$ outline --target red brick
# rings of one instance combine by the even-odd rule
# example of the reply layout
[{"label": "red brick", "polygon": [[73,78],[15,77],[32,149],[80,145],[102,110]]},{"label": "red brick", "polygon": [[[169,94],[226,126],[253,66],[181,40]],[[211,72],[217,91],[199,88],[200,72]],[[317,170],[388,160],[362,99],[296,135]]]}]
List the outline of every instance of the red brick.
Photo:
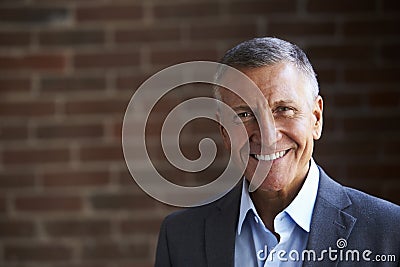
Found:
[{"label": "red brick", "polygon": [[[319,165],[323,167],[325,172],[332,177],[334,177],[336,181],[341,182],[339,183],[345,184],[345,175],[343,175],[344,163],[345,162],[341,162],[337,161],[335,162],[331,159],[322,159],[322,157],[318,157],[314,152],[313,158],[317,159]],[[320,142],[322,141],[318,141],[318,143]],[[317,144],[316,149],[318,146]]]},{"label": "red brick", "polygon": [[22,93],[28,92],[31,88],[31,82],[29,78],[6,78],[2,77],[0,80],[0,87],[1,89],[0,94],[3,93],[11,93],[15,92]]},{"label": "red brick", "polygon": [[127,168],[125,168],[121,170],[120,169],[117,173],[118,179],[119,184],[124,188],[129,188],[130,192],[134,192],[136,193],[143,194],[143,191],[135,181],[134,179]]},{"label": "red brick", "polygon": [[117,88],[120,89],[124,89],[131,90],[133,94],[133,92],[149,78],[152,76],[151,74],[137,73],[129,75],[119,75],[117,78]]},{"label": "red brick", "polygon": [[398,156],[400,149],[400,140],[385,138],[385,140],[383,140],[383,147],[384,155],[385,155],[389,158],[392,156]]},{"label": "red brick", "polygon": [[46,54],[27,54],[29,55],[9,56],[0,56],[0,71],[16,71],[14,70],[22,71],[31,71],[35,72],[40,71],[46,71],[59,72],[64,70],[66,65],[66,59],[63,55],[59,55],[55,54],[54,55]]},{"label": "red brick", "polygon": [[35,178],[33,173],[26,172],[23,172],[19,173],[4,173],[0,174],[0,188],[3,189],[10,190],[8,189],[23,188],[27,188],[32,187],[35,183]]},{"label": "red brick", "polygon": [[106,86],[106,82],[105,77],[98,77],[86,76],[80,77],[76,76],[70,77],[72,76],[60,76],[56,77],[45,77],[41,79],[40,86],[42,91],[47,93],[51,92],[62,93],[68,93],[70,92],[79,93],[83,91],[101,91],[105,90]]},{"label": "red brick", "polygon": [[76,11],[76,17],[79,22],[102,21],[110,22],[111,21],[125,21],[138,20],[143,17],[143,9],[142,5],[97,5],[92,7],[78,7]]},{"label": "red brick", "polygon": [[376,181],[376,179],[350,179],[353,177],[348,177],[341,183],[345,185],[356,189],[378,197],[383,197],[383,186],[382,181]]},{"label": "red brick", "polygon": [[87,219],[83,220],[60,220],[48,222],[44,223],[44,227],[46,232],[52,237],[79,237],[79,239],[86,237],[95,237],[106,236],[110,234],[111,230],[111,225],[108,221],[104,220],[96,220]]},{"label": "red brick", "polygon": [[383,198],[394,203],[398,205],[400,205],[400,186],[398,182],[396,184],[389,186],[388,186],[384,189],[384,193],[382,195]]},{"label": "red brick", "polygon": [[3,238],[12,238],[29,237],[33,237],[36,233],[35,226],[33,222],[32,221],[14,220],[8,220],[6,221],[1,221],[0,224],[0,237]]},{"label": "red brick", "polygon": [[54,139],[58,138],[71,139],[75,140],[81,138],[91,138],[89,139],[99,138],[103,137],[104,133],[103,125],[99,124],[88,123],[84,124],[73,124],[69,125],[64,122],[58,123],[52,125],[48,125],[40,126],[36,129],[36,136],[40,139]]},{"label": "red brick", "polygon": [[122,221],[119,225],[119,229],[122,235],[129,234],[153,233],[158,233],[161,224],[161,220],[152,218],[153,219],[146,219],[126,220]]},{"label": "red brick", "polygon": [[21,196],[16,198],[15,202],[15,206],[18,211],[31,212],[57,212],[80,211],[82,208],[82,198],[75,196],[60,196],[38,195],[36,196],[24,196],[26,197]]},{"label": "red brick", "polygon": [[397,26],[400,21],[399,19],[371,19],[367,20],[352,20],[348,21],[343,24],[343,31],[346,37],[357,37],[361,36],[376,39],[381,36],[384,37],[392,36],[396,37],[400,34],[400,30]]},{"label": "red brick", "polygon": [[30,42],[30,36],[29,32],[23,31],[25,32],[0,32],[0,47],[24,47],[29,46]]},{"label": "red brick", "polygon": [[312,58],[314,62],[318,60],[324,60],[332,62],[333,61],[355,61],[359,63],[364,62],[373,62],[374,58],[374,49],[372,46],[362,45],[336,45],[324,44],[326,45],[310,46],[306,50],[311,59]]},{"label": "red brick", "polygon": [[182,19],[182,18],[186,19],[206,17],[213,17],[219,14],[219,7],[217,2],[206,2],[174,3],[160,2],[155,4],[153,11],[155,18],[160,19],[170,18],[175,19],[179,18]]},{"label": "red brick", "polygon": [[319,83],[324,84],[333,83],[337,81],[337,71],[333,69],[327,69],[319,68],[318,70],[314,70],[317,72],[317,78]]},{"label": "red brick", "polygon": [[105,193],[103,194],[98,194],[92,197],[91,198],[91,202],[93,207],[97,210],[114,210],[112,211],[121,210],[130,210],[151,209],[155,204],[156,200],[153,199],[143,194],[139,195],[128,194],[124,194],[120,193],[120,194]]},{"label": "red brick", "polygon": [[343,121],[344,131],[375,133],[392,132],[400,132],[400,124],[396,123],[400,120],[400,116],[395,114],[391,114],[384,116],[362,116],[347,118],[346,117]]},{"label": "red brick", "polygon": [[332,97],[334,101],[333,104],[334,106],[340,108],[346,108],[344,107],[351,108],[355,108],[359,107],[363,105],[362,100],[363,100],[362,95],[363,94],[357,93],[335,93],[331,98],[332,100]]},{"label": "red brick", "polygon": [[135,51],[136,52],[114,52],[92,53],[80,53],[75,55],[74,61],[75,67],[79,69],[100,68],[110,68],[133,67],[138,67],[140,59],[139,52]]},{"label": "red brick", "polygon": [[161,27],[157,27],[151,26],[153,27],[142,27],[139,29],[133,29],[117,30],[115,34],[115,39],[117,43],[156,43],[161,42],[174,41],[179,42],[181,37],[180,28],[175,26]]},{"label": "red brick", "polygon": [[327,156],[334,157],[334,156],[342,158],[344,160],[347,158],[352,158],[357,157],[358,159],[363,158],[369,159],[374,156],[378,154],[380,149],[381,149],[380,144],[378,140],[364,139],[356,139],[358,140],[351,139],[346,140],[325,140],[325,142],[318,144],[319,155],[323,156]]},{"label": "red brick", "polygon": [[386,179],[398,179],[397,172],[398,168],[398,164],[382,163],[371,163],[367,164],[363,163],[364,164],[353,164],[347,167],[347,171],[350,177],[356,179],[369,179],[367,178],[375,179],[379,179],[381,182]]},{"label": "red brick", "polygon": [[335,27],[334,23],[330,22],[316,22],[306,21],[284,22],[277,22],[271,21],[267,26],[268,35],[275,36],[273,35],[287,36],[285,37],[292,36],[298,36],[302,37],[307,36],[317,36],[319,37],[324,35],[329,37],[335,33]]},{"label": "red brick", "polygon": [[313,13],[367,13],[371,13],[375,12],[376,5],[374,0],[356,0],[350,1],[342,0],[332,1],[328,1],[310,0],[307,4],[307,10]]},{"label": "red brick", "polygon": [[215,48],[197,48],[199,49],[191,48],[177,48],[173,50],[169,49],[164,49],[156,50],[152,51],[150,58],[151,63],[156,65],[161,64],[170,65],[184,62],[188,61],[201,60],[209,60],[214,61],[219,59],[218,54]]},{"label": "red brick", "polygon": [[79,151],[80,157],[81,160],[86,162],[87,161],[108,161],[112,160],[121,161],[123,160],[122,148],[118,143],[118,146],[114,145],[110,145],[104,146],[106,145],[98,146],[89,146],[81,147]]},{"label": "red brick", "polygon": [[63,46],[67,47],[83,45],[91,45],[91,46],[104,44],[105,40],[105,35],[104,31],[100,30],[83,30],[79,29],[77,30],[67,30],[59,31],[61,30],[53,31],[45,31],[39,33],[39,45],[47,47],[50,46]]},{"label": "red brick", "polygon": [[400,43],[396,43],[398,44],[388,44],[382,45],[381,52],[382,57],[385,62],[398,62],[400,59]]},{"label": "red brick", "polygon": [[117,123],[112,123],[111,128],[112,126],[112,134],[113,138],[118,139],[116,140],[121,140],[122,142],[122,122],[115,122]]},{"label": "red brick", "polygon": [[6,164],[33,164],[52,163],[67,162],[69,159],[69,150],[65,148],[25,148],[23,149],[5,149],[3,152],[3,162]]},{"label": "red brick", "polygon": [[[340,124],[339,119],[336,118],[332,115],[326,114],[325,112],[324,116],[323,129],[323,133],[325,133],[334,132],[338,130]],[[325,105],[324,109],[326,110],[326,100],[324,105]],[[325,134],[323,134],[322,138],[324,138]]]},{"label": "red brick", "polygon": [[400,10],[400,6],[398,1],[396,0],[383,0],[382,6],[385,13],[399,12]]},{"label": "red brick", "polygon": [[27,138],[28,136],[28,130],[27,126],[9,126],[3,125],[5,126],[0,126],[0,139],[1,141],[14,140],[22,140]]},{"label": "red brick", "polygon": [[8,209],[7,208],[7,201],[5,197],[1,196],[0,197],[0,213],[6,213]]},{"label": "red brick", "polygon": [[[197,173],[193,175],[190,173],[181,170],[175,167],[176,166],[162,164],[168,161],[161,150],[162,149],[158,149],[161,151],[154,156],[152,156],[156,153],[149,153],[153,164],[159,174],[165,179],[171,182],[171,183],[183,186],[197,186],[196,181],[196,175],[201,175]],[[151,175],[150,173],[147,175]]]},{"label": "red brick", "polygon": [[54,244],[50,243],[42,244],[30,243],[32,244],[10,245],[4,245],[4,257],[6,261],[13,262],[48,262],[59,261],[63,262],[71,260],[72,254],[72,249],[64,245]]},{"label": "red brick", "polygon": [[0,117],[31,117],[42,116],[53,115],[55,111],[55,104],[52,102],[45,102],[38,100],[40,101],[25,101],[13,102],[9,101],[0,103]]},{"label": "red brick", "polygon": [[399,107],[400,103],[400,93],[398,90],[394,91],[386,91],[383,90],[371,93],[368,97],[368,102],[369,106],[374,107]]},{"label": "red brick", "polygon": [[118,114],[123,114],[127,107],[129,99],[125,101],[115,100],[110,99],[110,100],[86,101],[71,101],[66,103],[66,113],[69,114],[113,114],[117,113]]},{"label": "red brick", "polygon": [[45,171],[42,176],[43,176],[43,185],[47,187],[81,187],[104,186],[110,183],[109,173],[105,171],[84,171],[65,170],[61,171]]},{"label": "red brick", "polygon": [[[212,120],[203,118],[199,118],[197,119],[192,121],[185,125],[181,134],[183,138],[185,135],[182,135],[183,134],[185,134],[185,128],[188,127],[188,132],[187,130],[186,135],[186,137],[193,138],[198,141],[203,138],[210,135],[211,139],[213,134],[218,136],[220,127],[219,129],[220,124]],[[191,139],[191,143],[193,143],[193,139]]]},{"label": "red brick", "polygon": [[194,24],[190,29],[190,39],[198,41],[201,41],[217,39],[239,39],[243,40],[252,38],[257,35],[257,27],[255,23],[244,22],[246,23],[226,23],[220,24],[222,23],[202,24]]},{"label": "red brick", "polygon": [[228,159],[226,161],[223,168],[219,165],[223,163],[223,161],[220,157],[219,155],[218,157],[212,165],[204,170],[200,172],[196,173],[189,173],[187,179],[193,180],[193,182],[188,186],[199,186],[208,184],[215,180],[219,177],[221,176],[227,165]]},{"label": "red brick", "polygon": [[346,69],[344,72],[344,76],[345,82],[350,83],[368,83],[366,84],[377,83],[381,85],[389,83],[398,83],[399,79],[400,68],[394,67],[388,67],[376,68],[361,67],[353,69]]},{"label": "red brick", "polygon": [[150,252],[148,246],[145,244],[129,244],[123,245],[116,243],[112,243],[108,242],[105,244],[99,243],[90,245],[86,245],[83,247],[82,256],[84,260],[123,260],[125,261],[129,259],[137,261],[145,259],[149,256]]},{"label": "red brick", "polygon": [[253,1],[229,1],[228,4],[229,4],[228,9],[228,13],[235,15],[239,15],[239,16],[251,14],[258,14],[264,16],[273,14],[278,13],[294,13],[296,10],[296,1],[292,0],[257,0]]},{"label": "red brick", "polygon": [[[60,4],[71,3],[78,3],[83,5],[88,4],[92,4],[97,2],[99,0],[32,0],[32,2],[37,3],[47,4],[48,3],[56,3]],[[23,1],[25,0],[21,0]]]},{"label": "red brick", "polygon": [[37,6],[33,7],[4,7],[0,8],[0,22],[9,23],[27,24],[31,27],[32,23],[38,24],[45,24],[47,25],[63,23],[67,22],[70,16],[69,10],[65,8],[55,7],[42,7]]}]

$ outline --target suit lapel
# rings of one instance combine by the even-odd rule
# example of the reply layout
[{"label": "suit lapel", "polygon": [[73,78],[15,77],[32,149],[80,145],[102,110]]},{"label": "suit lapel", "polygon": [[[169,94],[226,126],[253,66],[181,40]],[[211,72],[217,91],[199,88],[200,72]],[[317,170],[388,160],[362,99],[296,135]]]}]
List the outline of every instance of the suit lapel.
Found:
[{"label": "suit lapel", "polygon": [[234,262],[235,240],[235,233],[237,224],[240,201],[241,190],[241,186],[236,186],[217,206],[212,214],[205,220],[205,245],[208,267],[218,267],[233,266]]},{"label": "suit lapel", "polygon": [[[337,242],[342,239],[347,240],[356,221],[354,217],[344,211],[345,208],[351,205],[351,201],[342,186],[335,182],[327,176],[320,167],[320,183],[311,223],[311,229],[307,246],[307,250],[312,250],[316,252],[317,258],[321,256],[321,251],[330,249],[338,250]],[[337,266],[338,261],[332,260],[329,259],[328,254],[325,254],[323,264],[323,266]],[[305,261],[303,266],[314,266],[323,262]]]}]

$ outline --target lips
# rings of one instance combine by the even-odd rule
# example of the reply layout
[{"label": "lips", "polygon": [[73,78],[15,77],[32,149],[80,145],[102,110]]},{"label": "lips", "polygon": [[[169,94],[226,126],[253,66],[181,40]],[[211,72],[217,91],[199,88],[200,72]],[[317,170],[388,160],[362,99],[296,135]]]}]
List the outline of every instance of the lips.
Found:
[{"label": "lips", "polygon": [[280,151],[270,154],[266,155],[256,154],[252,154],[250,155],[260,161],[268,161],[277,159],[281,158],[286,155],[289,150],[289,149],[287,150]]}]

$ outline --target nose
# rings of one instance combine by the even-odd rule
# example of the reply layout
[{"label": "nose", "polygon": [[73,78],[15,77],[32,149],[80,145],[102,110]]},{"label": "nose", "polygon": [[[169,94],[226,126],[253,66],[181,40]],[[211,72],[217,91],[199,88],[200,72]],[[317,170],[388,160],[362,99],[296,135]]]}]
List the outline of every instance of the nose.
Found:
[{"label": "nose", "polygon": [[268,149],[274,145],[279,137],[279,133],[277,130],[275,123],[274,118],[269,108],[265,109],[258,113],[256,117],[257,125],[255,125],[252,132],[250,136],[250,140]]}]

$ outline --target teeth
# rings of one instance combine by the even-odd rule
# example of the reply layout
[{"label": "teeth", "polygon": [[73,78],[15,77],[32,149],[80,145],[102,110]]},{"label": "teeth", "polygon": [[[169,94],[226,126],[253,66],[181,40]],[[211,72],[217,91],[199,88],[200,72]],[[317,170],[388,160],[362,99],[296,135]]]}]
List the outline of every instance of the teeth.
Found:
[{"label": "teeth", "polygon": [[274,160],[280,158],[284,156],[286,152],[284,151],[279,151],[281,152],[277,152],[269,155],[258,155],[256,154],[254,155],[256,159],[265,161]]}]

